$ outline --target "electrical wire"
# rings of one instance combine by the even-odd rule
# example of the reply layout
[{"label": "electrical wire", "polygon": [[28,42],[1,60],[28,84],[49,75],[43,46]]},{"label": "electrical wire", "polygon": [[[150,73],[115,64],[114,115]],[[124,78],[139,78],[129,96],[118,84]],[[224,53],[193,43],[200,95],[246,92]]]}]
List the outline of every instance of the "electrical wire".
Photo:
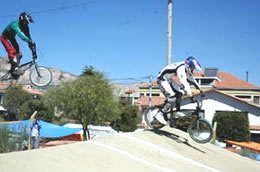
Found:
[{"label": "electrical wire", "polygon": [[[64,6],[50,9],[35,11],[30,12],[30,14],[37,14],[46,13],[60,11],[67,10],[72,8],[76,8],[86,6],[100,2],[97,0],[92,0],[92,1],[80,3],[78,4],[68,6]],[[1,16],[0,17],[1,18],[9,18],[18,16],[20,14],[9,14],[11,15]]]}]

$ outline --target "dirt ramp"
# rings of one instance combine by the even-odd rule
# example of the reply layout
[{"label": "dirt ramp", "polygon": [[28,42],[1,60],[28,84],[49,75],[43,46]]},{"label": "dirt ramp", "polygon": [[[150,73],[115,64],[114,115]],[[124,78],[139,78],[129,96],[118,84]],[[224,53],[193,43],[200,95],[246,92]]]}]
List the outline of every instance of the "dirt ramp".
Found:
[{"label": "dirt ramp", "polygon": [[36,150],[19,152],[4,154],[0,154],[0,172],[17,172],[22,170],[28,172],[34,172],[36,168],[38,172],[57,171],[67,172],[84,170],[90,172],[123,172],[149,172],[168,172],[172,171],[185,172],[189,171],[198,172],[243,172],[247,171],[254,172],[258,172],[260,168],[260,163],[227,151],[210,144],[198,144],[192,141],[186,133],[175,129],[165,127],[161,130],[157,131],[146,131],[131,133],[127,133],[100,138],[92,141],[78,143]]}]

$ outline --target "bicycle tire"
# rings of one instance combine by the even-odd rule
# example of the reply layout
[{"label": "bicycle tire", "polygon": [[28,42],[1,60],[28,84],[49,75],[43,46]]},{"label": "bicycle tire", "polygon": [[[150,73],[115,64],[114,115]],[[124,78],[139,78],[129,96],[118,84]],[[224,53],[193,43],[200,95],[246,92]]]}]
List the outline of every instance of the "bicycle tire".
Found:
[{"label": "bicycle tire", "polygon": [[149,129],[153,129],[157,130],[165,126],[166,125],[164,125],[160,123],[154,118],[156,114],[157,114],[160,109],[158,106],[151,106],[153,107],[149,107],[146,111],[144,115],[144,117],[145,121],[149,128]]},{"label": "bicycle tire", "polygon": [[4,75],[1,75],[0,78],[0,90],[6,90],[12,85],[13,81],[12,79],[9,79],[10,75],[9,72],[5,72],[7,73],[4,73]]},{"label": "bicycle tire", "polygon": [[[38,87],[44,87],[50,84],[51,83],[53,78],[52,73],[48,68],[42,66],[38,66],[37,69],[35,68],[32,70],[31,71],[29,76],[30,82],[34,85]],[[38,70],[41,76],[39,76],[37,70]]]},{"label": "bicycle tire", "polygon": [[213,131],[212,127],[210,123],[204,119],[199,119],[192,121],[188,128],[188,132],[190,136],[192,139],[193,140],[198,143],[203,144],[207,143],[212,139],[213,135]]}]

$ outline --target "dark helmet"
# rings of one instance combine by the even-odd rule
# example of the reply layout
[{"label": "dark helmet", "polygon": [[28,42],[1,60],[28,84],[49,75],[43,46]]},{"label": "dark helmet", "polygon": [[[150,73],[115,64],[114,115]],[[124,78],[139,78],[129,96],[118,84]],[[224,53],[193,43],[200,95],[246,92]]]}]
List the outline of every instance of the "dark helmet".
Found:
[{"label": "dark helmet", "polygon": [[19,21],[27,21],[29,24],[29,22],[33,23],[34,21],[31,16],[28,12],[24,12],[22,13],[21,13],[19,17]]},{"label": "dark helmet", "polygon": [[200,71],[202,70],[201,67],[201,66],[198,61],[197,61],[195,57],[189,56],[191,57],[189,57],[185,60],[185,64],[191,69],[196,69]]}]

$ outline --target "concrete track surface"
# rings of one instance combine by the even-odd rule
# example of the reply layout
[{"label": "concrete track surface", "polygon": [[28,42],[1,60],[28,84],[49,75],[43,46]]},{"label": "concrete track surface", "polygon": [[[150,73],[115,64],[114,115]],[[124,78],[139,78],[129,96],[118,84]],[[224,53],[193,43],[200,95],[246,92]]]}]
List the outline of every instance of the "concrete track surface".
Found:
[{"label": "concrete track surface", "polygon": [[172,128],[165,127],[157,131],[146,131],[131,133],[127,133],[99,138],[92,141],[78,143],[35,150],[10,153],[4,154],[0,154],[0,172],[49,172],[53,171],[62,172],[76,172],[80,171],[95,172],[190,172],[260,172],[260,163],[245,157],[240,156],[217,147],[211,144],[198,144],[192,141],[186,133]]}]

